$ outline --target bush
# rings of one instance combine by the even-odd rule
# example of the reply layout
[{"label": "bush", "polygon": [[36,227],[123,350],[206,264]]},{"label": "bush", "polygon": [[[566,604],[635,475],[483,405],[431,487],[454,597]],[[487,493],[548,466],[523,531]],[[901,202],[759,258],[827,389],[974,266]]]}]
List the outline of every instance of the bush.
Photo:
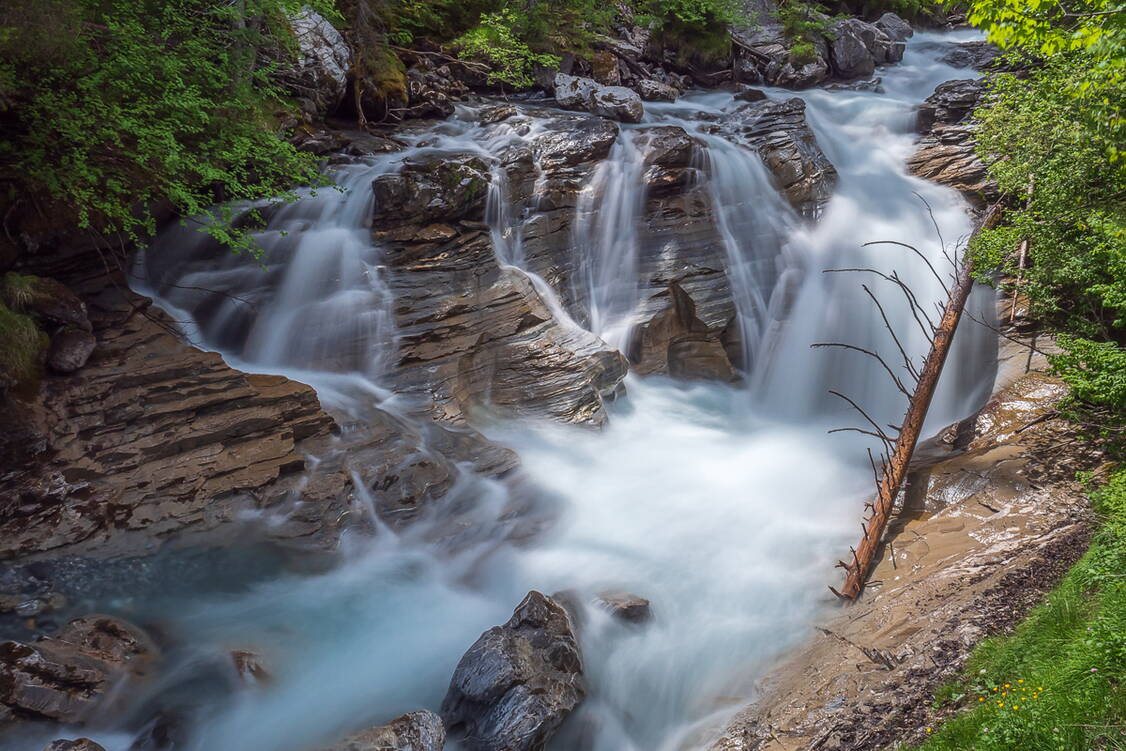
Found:
[{"label": "bush", "polygon": [[[260,55],[266,50],[287,49],[293,44],[285,15],[303,4],[295,0],[241,0],[232,4],[203,0],[7,0],[0,10],[0,119],[7,135],[0,143],[0,179],[74,211],[73,221],[80,227],[122,233],[137,240],[154,232],[153,206],[167,203],[183,215],[206,214],[216,200],[258,199],[282,194],[298,183],[316,182],[319,169],[311,156],[296,151],[277,131],[278,116],[288,108]],[[208,225],[228,242],[243,246],[246,240],[220,222]]]}]

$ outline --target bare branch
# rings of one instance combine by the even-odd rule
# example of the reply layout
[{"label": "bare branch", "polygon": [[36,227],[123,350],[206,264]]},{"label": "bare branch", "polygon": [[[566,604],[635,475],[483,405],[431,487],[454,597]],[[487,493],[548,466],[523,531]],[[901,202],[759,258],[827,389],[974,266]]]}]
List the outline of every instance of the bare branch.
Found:
[{"label": "bare branch", "polygon": [[913,246],[896,241],[884,240],[886,241],[874,241],[863,244],[863,247],[880,244],[887,244],[900,246],[910,250],[922,259],[936,279],[940,284],[945,292],[949,295],[950,291],[946,284],[930,262],[923,253]]},{"label": "bare branch", "polygon": [[829,390],[829,393],[834,395],[845,401],[850,405],[866,420],[872,425],[874,429],[880,433],[886,440],[888,437],[879,424],[864,411],[857,403],[847,396],[840,392],[833,390]]},{"label": "bare branch", "polygon": [[916,382],[919,380],[919,374],[912,361],[896,334],[882,306],[867,285],[861,284],[862,288],[871,299],[879,311],[885,326],[901,354],[906,368],[908,372]]},{"label": "bare branch", "polygon": [[835,347],[857,351],[866,354],[875,359],[880,363],[891,378],[900,392],[909,397],[911,396],[903,384],[879,354],[872,351],[853,345],[841,343],[830,342],[828,343],[813,343],[810,348]]}]

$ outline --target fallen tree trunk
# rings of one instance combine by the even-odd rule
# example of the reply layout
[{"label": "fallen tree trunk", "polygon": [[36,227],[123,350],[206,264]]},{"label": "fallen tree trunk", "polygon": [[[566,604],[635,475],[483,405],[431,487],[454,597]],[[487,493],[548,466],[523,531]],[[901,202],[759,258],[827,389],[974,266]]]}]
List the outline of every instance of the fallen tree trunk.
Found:
[{"label": "fallen tree trunk", "polygon": [[[909,466],[962,313],[973,286],[972,264],[966,252],[940,321],[934,328],[931,348],[918,375],[916,387],[910,398],[907,411],[888,459],[884,462],[877,484],[877,499],[872,505],[872,514],[862,526],[863,535],[859,544],[852,552],[852,561],[838,563],[847,573],[842,590],[830,589],[842,599],[853,601],[862,591],[874,561],[897,497],[908,472]],[[995,205],[988,213],[975,233],[992,225],[999,213]]]}]

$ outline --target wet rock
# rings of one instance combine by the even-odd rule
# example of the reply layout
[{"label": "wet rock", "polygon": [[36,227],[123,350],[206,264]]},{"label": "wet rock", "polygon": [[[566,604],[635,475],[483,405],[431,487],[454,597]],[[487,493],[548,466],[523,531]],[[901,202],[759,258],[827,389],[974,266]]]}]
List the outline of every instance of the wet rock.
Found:
[{"label": "wet rock", "polygon": [[517,114],[516,108],[511,105],[497,105],[482,109],[478,114],[478,121],[483,125],[494,124],[505,120]]},{"label": "wet rock", "polygon": [[79,724],[108,711],[108,704],[126,697],[127,693],[120,690],[123,686],[142,681],[151,673],[159,657],[158,651],[147,634],[127,622],[107,616],[87,616],[70,622],[56,635],[27,644],[11,641],[0,644],[0,707],[6,708],[13,718],[48,719],[69,724]]},{"label": "wet rock", "polygon": [[651,609],[649,600],[627,592],[605,592],[598,595],[597,600],[598,605],[607,611],[612,616],[620,620],[632,623],[639,623],[647,621],[652,617]]},{"label": "wet rock", "polygon": [[[606,419],[605,402],[615,397],[625,374],[625,358],[591,333],[559,321],[524,272],[500,264],[484,219],[484,196],[490,175],[464,166],[481,164],[474,155],[445,155],[428,163],[428,170],[447,177],[433,177],[410,164],[401,173],[376,180],[378,205],[381,180],[404,185],[403,174],[412,171],[429,176],[405,180],[425,187],[424,199],[410,200],[407,191],[397,192],[392,211],[380,212],[376,225],[380,241],[389,245],[386,261],[388,283],[395,293],[399,360],[392,378],[399,387],[426,399],[439,419],[458,422],[480,410],[529,415],[600,426]],[[600,141],[596,134],[613,135],[617,130],[600,127],[597,120],[583,118],[579,127],[550,131],[534,144],[542,170],[570,170],[586,155],[608,149],[613,138]],[[515,154],[513,182],[527,187],[528,178],[534,180],[533,153]],[[481,181],[474,202],[458,199],[467,180]],[[444,209],[447,224],[419,224],[439,217]],[[459,186],[452,197],[441,192],[456,182]]]},{"label": "wet rock", "polygon": [[737,141],[759,152],[768,168],[774,175],[790,203],[802,214],[810,217],[817,216],[830,198],[837,179],[837,172],[819,147],[814,136],[805,119],[805,102],[798,97],[782,101],[768,101],[744,104],[719,120],[720,130]]},{"label": "wet rock", "polygon": [[[445,429],[412,426],[376,408],[342,440],[333,435],[338,428],[311,388],[279,376],[251,375],[230,368],[219,355],[194,349],[172,335],[173,323],[141,297],[125,292],[124,280],[94,279],[98,293],[86,298],[100,345],[77,378],[45,378],[37,401],[18,422],[37,429],[32,437],[6,425],[0,432],[0,450],[9,450],[5,438],[24,446],[42,444],[0,476],[0,496],[12,502],[0,505],[0,559],[65,548],[71,553],[138,555],[173,534],[183,544],[204,534],[214,544],[245,529],[245,519],[289,507],[299,489],[302,502],[262,533],[285,545],[333,548],[341,532],[361,522],[363,515],[347,513],[357,504],[354,477],[377,497],[377,510],[394,526],[408,523],[443,498],[459,476],[458,462],[467,461],[486,474],[503,474],[516,465],[515,456],[464,427],[456,440],[447,440]],[[0,409],[0,422],[13,414]]]},{"label": "wet rock", "polygon": [[451,732],[462,736],[462,745],[469,751],[538,751],[586,695],[580,652],[570,619],[564,608],[534,590],[519,604],[507,624],[487,630],[466,653],[459,662],[442,707],[442,716]]},{"label": "wet rock", "polygon": [[73,740],[56,740],[52,742],[45,747],[44,751],[106,751],[103,747],[95,742],[87,738],[80,738]]},{"label": "wet rock", "polygon": [[235,650],[230,652],[231,661],[237,675],[242,682],[249,685],[264,685],[272,682],[272,675],[262,662],[259,655],[253,652],[245,650]]},{"label": "wet rock", "polygon": [[972,41],[953,44],[951,49],[939,58],[940,61],[957,68],[970,68],[981,71],[990,69],[1002,54],[999,48],[987,41]]},{"label": "wet rock", "polygon": [[902,42],[893,40],[878,27],[855,18],[847,18],[835,21],[830,27],[829,56],[834,73],[844,79],[850,79],[870,76],[878,64],[899,62],[904,54],[905,46]]},{"label": "wet rock", "polygon": [[47,365],[53,370],[59,373],[73,373],[84,366],[96,347],[96,340],[90,332],[73,326],[66,326],[51,337],[47,355]]},{"label": "wet rock", "polygon": [[441,719],[434,713],[426,709],[406,714],[385,725],[367,729],[348,737],[321,751],[442,751],[445,745],[446,731]]},{"label": "wet rock", "polygon": [[870,79],[851,82],[847,83],[831,84],[824,87],[826,90],[835,91],[868,91],[878,93],[883,93],[882,78],[878,76]]},{"label": "wet rock", "polygon": [[636,92],[621,86],[604,86],[591,79],[572,76],[559,72],[555,79],[555,97],[559,106],[568,109],[583,110],[604,117],[624,122],[636,123],[641,121],[644,111],[641,99]]},{"label": "wet rock", "polygon": [[615,123],[596,118],[584,118],[578,121],[553,122],[548,124],[546,132],[535,139],[533,148],[536,159],[543,170],[553,173],[565,168],[571,168],[605,158],[618,136],[619,128]]},{"label": "wet rock", "polygon": [[659,101],[672,102],[678,99],[680,95],[680,91],[676,88],[670,85],[650,79],[643,79],[636,84],[637,90],[643,100],[648,101]]},{"label": "wet rock", "polygon": [[321,117],[332,112],[342,102],[347,86],[347,75],[352,65],[352,53],[340,32],[335,29],[329,21],[315,11],[307,7],[289,17],[289,21],[296,43],[296,58],[291,67],[282,71],[279,76],[284,85],[290,88],[309,113]]},{"label": "wet rock", "polygon": [[460,155],[430,154],[406,160],[398,173],[379,176],[373,183],[375,198],[373,224],[377,228],[408,222],[432,222],[436,220],[455,220],[468,215],[481,213],[484,206],[489,178],[487,165],[476,155]]},{"label": "wet rock", "polygon": [[641,320],[632,332],[628,352],[634,371],[640,374],[663,373],[687,380],[714,380],[725,382],[737,381],[738,375],[723,345],[723,332],[729,324],[725,319],[710,325],[697,313],[697,303],[685,289],[683,280],[669,281],[665,289],[649,298],[641,315]]},{"label": "wet rock", "polygon": [[967,79],[944,82],[938,85],[933,93],[918,107],[916,131],[920,133],[926,134],[938,123],[950,125],[962,122],[971,114],[978,104],[984,90],[985,84],[979,80]]},{"label": "wet rock", "polygon": [[886,34],[891,41],[901,42],[913,36],[914,32],[910,25],[896,14],[891,12],[887,12],[874,22],[874,25]]},{"label": "wet rock", "polygon": [[762,90],[747,86],[743,86],[733,97],[737,100],[747,102],[755,102],[767,100],[768,96]]},{"label": "wet rock", "polygon": [[944,184],[959,190],[977,207],[981,208],[996,200],[999,194],[996,184],[989,176],[984,164],[976,153],[974,135],[976,128],[970,117],[979,100],[984,87],[980,81],[965,80],[942,83],[920,107],[918,114],[918,129],[925,134],[918,143],[915,152],[907,161],[907,167],[912,174]]}]

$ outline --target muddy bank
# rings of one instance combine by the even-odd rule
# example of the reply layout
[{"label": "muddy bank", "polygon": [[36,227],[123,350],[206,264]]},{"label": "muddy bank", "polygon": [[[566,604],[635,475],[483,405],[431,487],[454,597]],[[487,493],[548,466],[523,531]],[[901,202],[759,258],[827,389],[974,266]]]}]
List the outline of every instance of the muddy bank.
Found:
[{"label": "muddy bank", "polygon": [[1011,630],[1085,551],[1092,529],[1087,495],[1074,479],[1077,471],[1098,467],[1102,460],[1097,450],[1081,442],[1076,429],[1055,411],[1067,387],[1041,371],[1019,372],[1043,362],[1039,355],[1028,360],[1028,349],[1012,343],[1002,351],[1001,384],[1006,384],[977,416],[944,432],[929,448],[929,454],[957,453],[913,472],[906,494],[906,507],[893,523],[867,588],[856,605],[832,610],[815,627],[806,645],[786,658],[755,685],[760,698],[732,721],[712,751],[870,750],[920,740],[945,712],[931,708],[935,688],[955,677],[972,648],[984,638]]}]

